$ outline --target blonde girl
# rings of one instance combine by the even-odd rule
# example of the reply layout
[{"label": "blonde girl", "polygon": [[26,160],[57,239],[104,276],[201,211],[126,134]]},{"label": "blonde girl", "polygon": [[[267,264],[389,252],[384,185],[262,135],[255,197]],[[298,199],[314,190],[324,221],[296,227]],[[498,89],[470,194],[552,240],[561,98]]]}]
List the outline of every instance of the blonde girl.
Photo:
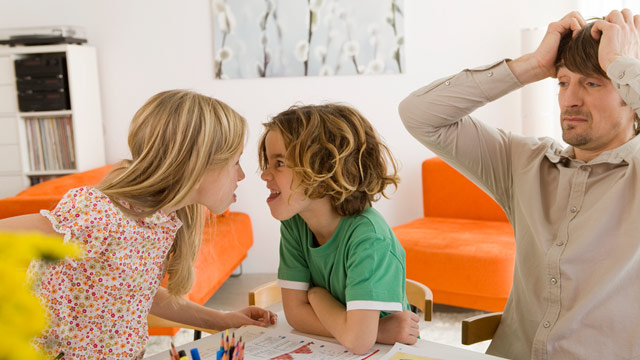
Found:
[{"label": "blonde girl", "polygon": [[[131,123],[128,141],[132,158],[118,163],[98,186],[73,189],[66,194],[54,210],[2,220],[0,224],[1,229],[26,229],[63,234],[65,240],[79,243],[86,249],[83,258],[51,264],[35,263],[29,269],[37,280],[35,290],[49,313],[50,325],[35,341],[52,357],[64,352],[64,359],[110,358],[129,359],[142,355],[148,337],[146,317],[150,313],[164,319],[206,329],[222,329],[249,324],[264,326],[275,321],[273,314],[260,308],[250,307],[236,312],[224,313],[198,305],[179,297],[189,292],[194,280],[193,264],[200,246],[205,207],[214,213],[221,213],[234,201],[237,182],[245,178],[239,160],[242,152],[246,130],[246,120],[221,101],[190,91],[174,90],[160,93],[150,98],[136,113]],[[167,290],[158,286],[166,272],[169,278]]]},{"label": "blonde girl", "polygon": [[259,145],[259,159],[263,179],[271,193],[267,200],[272,216],[281,221],[280,263],[278,271],[278,282],[281,288],[285,314],[290,325],[299,331],[334,337],[348,349],[357,354],[366,353],[375,342],[392,344],[396,342],[415,344],[418,334],[418,317],[410,312],[405,293],[405,256],[404,251],[387,223],[370,205],[384,194],[386,186],[398,184],[396,164],[388,148],[381,142],[370,123],[356,109],[338,104],[295,106],[277,115],[267,123]]}]

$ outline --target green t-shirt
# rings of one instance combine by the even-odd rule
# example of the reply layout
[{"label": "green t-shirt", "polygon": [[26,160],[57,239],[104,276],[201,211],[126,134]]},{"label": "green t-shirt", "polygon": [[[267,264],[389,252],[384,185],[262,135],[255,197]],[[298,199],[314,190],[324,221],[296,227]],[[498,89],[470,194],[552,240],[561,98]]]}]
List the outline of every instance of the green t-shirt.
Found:
[{"label": "green t-shirt", "polygon": [[347,310],[380,310],[382,317],[389,312],[407,310],[409,306],[405,291],[405,252],[389,226],[379,212],[369,206],[361,214],[342,218],[334,234],[328,242],[318,247],[314,245],[314,236],[304,220],[298,215],[281,222],[280,262],[278,272],[278,282],[281,288],[307,290],[312,286],[319,286],[328,290],[332,296],[345,305]]}]

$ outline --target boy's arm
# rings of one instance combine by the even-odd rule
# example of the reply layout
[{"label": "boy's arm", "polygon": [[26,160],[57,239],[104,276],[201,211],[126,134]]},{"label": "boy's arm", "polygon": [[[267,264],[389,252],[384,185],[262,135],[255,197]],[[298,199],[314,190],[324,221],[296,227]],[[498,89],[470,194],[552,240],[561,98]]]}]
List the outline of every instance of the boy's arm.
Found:
[{"label": "boy's arm", "polygon": [[320,322],[342,345],[355,354],[365,354],[375,344],[377,337],[380,311],[376,310],[356,310],[346,311],[345,306],[334,298],[326,289],[319,287],[313,287],[308,292],[308,297],[310,305]]},{"label": "boy's arm", "polygon": [[314,310],[311,306],[309,302],[306,290],[298,290],[283,288],[281,290],[283,307],[287,321],[294,329],[306,333],[329,337],[334,337],[322,324],[318,318]]}]

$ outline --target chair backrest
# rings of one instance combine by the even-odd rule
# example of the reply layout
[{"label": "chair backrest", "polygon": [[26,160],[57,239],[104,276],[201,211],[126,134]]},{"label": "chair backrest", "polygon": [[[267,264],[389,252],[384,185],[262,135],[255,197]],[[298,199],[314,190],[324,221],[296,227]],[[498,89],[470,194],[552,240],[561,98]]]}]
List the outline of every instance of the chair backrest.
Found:
[{"label": "chair backrest", "polygon": [[504,211],[491,197],[460,173],[438,157],[433,157],[422,162],[422,170],[423,209],[425,217],[439,217],[499,221],[508,221]]},{"label": "chair backrest", "polygon": [[[424,314],[424,321],[431,321],[433,309],[433,296],[431,290],[426,286],[414,280],[406,279],[406,292],[409,303],[421,310]],[[281,290],[276,281],[273,281],[260,285],[249,292],[249,306],[253,305],[261,307],[266,307],[282,301]]]},{"label": "chair backrest", "polygon": [[500,323],[503,312],[496,312],[492,313],[483,314],[463,320],[461,330],[461,343],[465,345],[470,345],[475,343],[492,339]]},{"label": "chair backrest", "polygon": [[421,310],[424,314],[424,321],[432,321],[433,305],[433,295],[431,290],[426,286],[414,280],[406,279],[406,293],[409,304],[416,307]]},{"label": "chair backrest", "polygon": [[261,285],[253,289],[249,293],[249,306],[256,306],[265,308],[275,303],[282,301],[281,288],[277,285],[277,281],[274,280]]}]

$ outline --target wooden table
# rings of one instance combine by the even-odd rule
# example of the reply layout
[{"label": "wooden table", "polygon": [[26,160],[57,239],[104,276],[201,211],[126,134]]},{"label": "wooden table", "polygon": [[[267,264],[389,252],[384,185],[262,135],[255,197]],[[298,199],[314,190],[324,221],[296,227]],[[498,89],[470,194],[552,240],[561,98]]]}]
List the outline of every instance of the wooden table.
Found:
[{"label": "wooden table", "polygon": [[[439,359],[472,360],[476,360],[503,359],[497,357],[453,346],[438,343],[420,338],[417,343],[410,347],[415,350],[419,349],[421,355]],[[185,350],[191,360],[190,349],[195,348],[202,349],[219,347],[220,341],[220,332],[177,347],[178,350]],[[277,312],[278,318],[278,323],[270,327],[277,331],[299,335],[319,340],[334,343],[338,343],[334,338],[330,338],[302,333],[292,328],[287,322],[283,311]],[[381,359],[393,345],[376,344],[375,348],[380,350],[366,360]],[[168,350],[144,359],[152,360],[169,360]],[[239,329],[230,329],[229,334],[235,332],[237,338],[242,334],[243,328]],[[208,359],[206,355],[201,353],[202,360]]]}]

